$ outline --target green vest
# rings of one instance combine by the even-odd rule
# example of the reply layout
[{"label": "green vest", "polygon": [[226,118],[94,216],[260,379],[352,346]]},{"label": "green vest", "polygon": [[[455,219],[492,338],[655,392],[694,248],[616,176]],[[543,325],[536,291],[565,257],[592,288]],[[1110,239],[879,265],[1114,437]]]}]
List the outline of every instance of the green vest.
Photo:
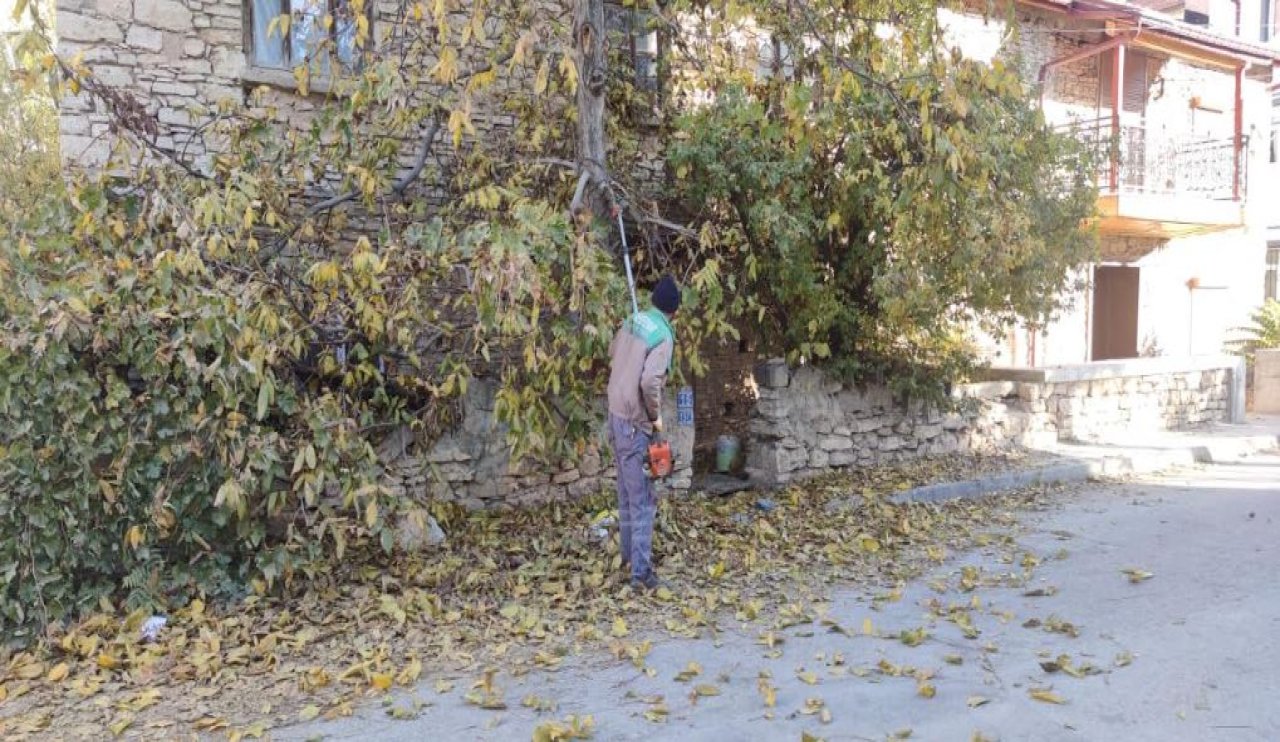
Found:
[{"label": "green vest", "polygon": [[[665,314],[655,306],[634,315],[628,322],[631,333],[643,341],[647,350],[651,351],[663,342],[670,340],[673,345],[672,359],[674,359],[674,345],[675,339],[673,330]],[[668,372],[671,368],[671,362],[668,363]]]}]

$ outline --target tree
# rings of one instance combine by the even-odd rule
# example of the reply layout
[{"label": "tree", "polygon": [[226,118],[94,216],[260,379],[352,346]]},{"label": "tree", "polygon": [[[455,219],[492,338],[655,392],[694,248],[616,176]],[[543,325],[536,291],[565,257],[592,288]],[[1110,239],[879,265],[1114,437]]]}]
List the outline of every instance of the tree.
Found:
[{"label": "tree", "polygon": [[[827,365],[855,380],[889,383],[905,395],[934,396],[975,362],[964,335],[971,328],[994,330],[1015,322],[1043,323],[1059,309],[1071,270],[1093,255],[1093,236],[1081,228],[1096,202],[1081,147],[1050,130],[1015,71],[1015,57],[987,66],[944,49],[933,4],[867,3],[821,6],[799,0],[696,4],[707,37],[760,39],[766,59],[688,44],[700,73],[688,80],[689,94],[708,87],[720,91],[711,104],[687,111],[669,153],[684,203],[701,205],[705,249],[719,249],[741,284],[732,311],[752,316],[777,349]],[[755,64],[767,67],[763,82],[751,75]]]},{"label": "tree", "polygon": [[[44,37],[19,18],[7,30],[0,26],[0,229],[7,233],[18,215],[33,207],[38,199],[47,198],[61,188],[57,142],[57,116],[53,94],[53,81],[42,69],[41,60],[51,51]],[[0,23],[8,23],[12,20],[5,18]]]},{"label": "tree", "polygon": [[[10,575],[0,607],[6,626],[30,626],[112,597],[137,606],[182,599],[197,591],[269,590],[325,577],[327,563],[361,549],[392,548],[395,499],[382,488],[375,446],[388,430],[410,424],[426,439],[455,423],[459,398],[478,375],[499,381],[495,410],[518,457],[573,457],[594,438],[608,340],[628,305],[612,217],[618,207],[633,233],[641,276],[674,271],[692,288],[681,323],[683,362],[697,371],[699,338],[756,322],[787,353],[827,361],[857,378],[904,377],[907,390],[937,387],[968,358],[952,340],[961,322],[1042,318],[1089,242],[1077,232],[1092,194],[1070,176],[1074,153],[1042,125],[1010,71],[965,62],[938,51],[932,3],[862,3],[821,11],[800,2],[673,2],[625,9],[667,41],[665,123],[656,127],[600,0],[575,0],[561,8],[520,2],[405,3],[371,45],[362,0],[352,0],[358,63],[347,67],[325,40],[295,72],[298,94],[309,95],[316,70],[330,70],[329,93],[301,126],[275,109],[271,91],[208,109],[181,149],[163,145],[176,136],[131,92],[103,84],[90,64],[42,56],[65,88],[93,96],[113,120],[113,178],[73,173],[70,193],[22,212],[0,256],[0,305],[0,569]],[[741,40],[764,37],[774,51],[763,81]],[[678,192],[649,166],[663,139]],[[1033,188],[1052,177],[1062,188]]]}]

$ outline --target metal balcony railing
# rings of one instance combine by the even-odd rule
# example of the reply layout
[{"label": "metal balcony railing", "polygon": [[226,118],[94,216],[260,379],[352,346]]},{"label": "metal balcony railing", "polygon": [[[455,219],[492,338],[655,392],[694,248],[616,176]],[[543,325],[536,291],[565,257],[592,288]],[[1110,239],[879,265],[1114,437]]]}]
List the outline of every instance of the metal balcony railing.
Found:
[{"label": "metal balcony railing", "polygon": [[[1144,125],[1120,124],[1118,135],[1114,134],[1110,117],[1073,122],[1055,128],[1071,134],[1093,149],[1097,166],[1097,180],[1100,191],[1105,194],[1118,192],[1192,195],[1215,200],[1233,200],[1237,194],[1235,138],[1180,141],[1149,130]],[[1247,137],[1243,137],[1239,162],[1240,171],[1238,197],[1243,200],[1247,184]]]}]

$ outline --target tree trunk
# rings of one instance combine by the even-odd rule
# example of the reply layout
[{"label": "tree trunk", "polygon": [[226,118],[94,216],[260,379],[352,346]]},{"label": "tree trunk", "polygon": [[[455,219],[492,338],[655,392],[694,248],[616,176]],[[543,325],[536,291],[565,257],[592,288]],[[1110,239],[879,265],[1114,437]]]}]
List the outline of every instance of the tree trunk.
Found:
[{"label": "tree trunk", "polygon": [[610,203],[608,188],[609,179],[606,161],[605,113],[606,73],[606,33],[604,0],[574,0],[574,58],[578,72],[578,85],[576,95],[578,114],[577,160],[579,181],[572,208],[575,217],[588,223],[595,219],[608,219]]}]

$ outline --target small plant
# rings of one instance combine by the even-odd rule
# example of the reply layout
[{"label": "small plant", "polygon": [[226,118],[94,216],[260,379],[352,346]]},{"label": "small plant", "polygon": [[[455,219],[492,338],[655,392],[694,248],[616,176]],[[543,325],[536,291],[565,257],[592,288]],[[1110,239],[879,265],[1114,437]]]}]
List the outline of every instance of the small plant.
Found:
[{"label": "small plant", "polygon": [[1252,312],[1249,325],[1232,329],[1234,333],[1238,333],[1244,336],[1227,342],[1225,346],[1228,353],[1245,357],[1250,367],[1254,363],[1256,351],[1260,349],[1280,348],[1280,301],[1268,299],[1265,304]]}]

